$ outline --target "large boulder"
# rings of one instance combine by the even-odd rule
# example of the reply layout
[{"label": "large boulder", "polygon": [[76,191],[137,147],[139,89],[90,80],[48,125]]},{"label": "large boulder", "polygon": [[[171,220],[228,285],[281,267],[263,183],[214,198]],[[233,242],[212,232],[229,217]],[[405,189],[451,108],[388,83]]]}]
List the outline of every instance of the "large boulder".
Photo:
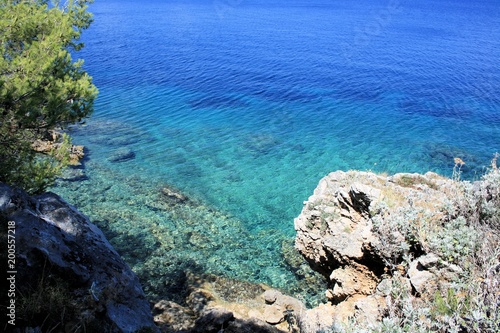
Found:
[{"label": "large boulder", "polygon": [[[34,291],[38,290],[41,296],[40,302],[42,307],[36,311],[49,311],[52,304],[48,299],[51,295],[48,291],[56,290],[65,296],[64,303],[60,306],[66,310],[57,319],[47,318],[61,322],[53,322],[52,326],[85,327],[104,332],[134,332],[145,329],[151,332],[157,332],[149,306],[137,277],[110,244],[101,231],[82,214],[54,193],[46,193],[39,196],[31,197],[21,190],[0,183],[0,219],[3,233],[7,224],[15,224],[16,266],[17,274],[16,278],[19,294],[28,297]],[[29,327],[42,327],[47,322],[38,322],[34,313],[32,318],[18,323]],[[45,289],[47,293],[47,300],[43,300]],[[18,303],[27,303],[22,299],[17,299]]]}]

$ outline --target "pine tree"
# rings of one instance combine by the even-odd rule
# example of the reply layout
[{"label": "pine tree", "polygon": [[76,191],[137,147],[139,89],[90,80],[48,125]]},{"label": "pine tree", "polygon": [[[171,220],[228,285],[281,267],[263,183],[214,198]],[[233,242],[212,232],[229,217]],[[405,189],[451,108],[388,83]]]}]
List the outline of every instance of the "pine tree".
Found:
[{"label": "pine tree", "polygon": [[0,60],[0,181],[19,186],[32,193],[42,192],[53,181],[64,165],[68,154],[68,138],[56,152],[43,156],[33,150],[33,142],[46,136],[51,130],[64,128],[68,125],[79,122],[91,114],[98,89],[92,84],[92,78],[82,69],[83,61],[73,61],[71,55],[84,46],[79,41],[82,31],[90,26],[93,16],[86,10],[91,0],[70,0],[66,3],[48,3],[48,0],[0,0],[0,44],[2,56]]}]

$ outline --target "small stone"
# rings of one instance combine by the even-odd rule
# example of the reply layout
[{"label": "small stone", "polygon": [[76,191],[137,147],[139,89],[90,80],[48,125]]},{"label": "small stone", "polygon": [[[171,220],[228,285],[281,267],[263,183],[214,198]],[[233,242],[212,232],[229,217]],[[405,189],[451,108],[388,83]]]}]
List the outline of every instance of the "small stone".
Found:
[{"label": "small stone", "polygon": [[266,304],[271,304],[275,303],[277,299],[280,295],[281,293],[278,291],[274,289],[270,289],[265,291],[263,295]]},{"label": "small stone", "polygon": [[432,253],[429,253],[429,254],[422,256],[418,258],[418,262],[425,268],[428,269],[432,267],[435,267],[439,262],[439,257],[436,255]]},{"label": "small stone", "polygon": [[392,288],[392,280],[387,278],[385,279],[384,279],[377,285],[376,290],[377,294],[378,294],[385,297],[389,295],[390,295]]},{"label": "small stone", "polygon": [[72,182],[81,181],[87,180],[88,178],[84,170],[80,169],[75,169],[69,168],[65,170],[64,170],[62,174],[59,178],[60,179],[64,181]]}]

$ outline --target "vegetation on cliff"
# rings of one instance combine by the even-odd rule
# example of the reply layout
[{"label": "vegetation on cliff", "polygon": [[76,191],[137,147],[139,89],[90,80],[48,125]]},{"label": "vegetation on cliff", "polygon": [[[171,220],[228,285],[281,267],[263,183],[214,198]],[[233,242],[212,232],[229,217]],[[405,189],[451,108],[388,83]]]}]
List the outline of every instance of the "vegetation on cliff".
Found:
[{"label": "vegetation on cliff", "polygon": [[[419,298],[415,298],[414,290],[409,290],[395,285],[391,294],[387,317],[370,331],[379,332],[483,332],[500,333],[500,171],[496,165],[498,154],[496,154],[489,171],[477,182],[456,181],[457,187],[456,191],[449,193],[447,204],[427,215],[421,210],[416,209],[407,212],[404,226],[388,218],[384,227],[386,231],[392,228],[403,233],[406,239],[411,240],[408,247],[392,244],[392,249],[399,249],[399,254],[412,255],[411,248],[419,248],[426,253],[435,253],[444,264],[460,268],[449,284],[443,284],[432,293],[422,293]],[[406,266],[410,258],[406,257],[401,263]],[[446,277],[438,274],[438,283]]]},{"label": "vegetation on cliff", "polygon": [[[324,178],[306,203],[300,216],[296,219],[297,247],[313,266],[325,276],[330,283],[327,295],[331,302],[331,306],[311,310],[299,319],[301,333],[336,332],[350,333],[359,332],[401,333],[406,332],[478,332],[499,333],[500,326],[500,170],[497,166],[497,153],[488,171],[480,180],[472,182],[459,179],[462,160],[457,160],[453,179],[448,179],[433,173],[385,176],[356,171],[334,172]],[[323,315],[321,322],[313,319]]]},{"label": "vegetation on cliff", "polygon": [[73,61],[70,53],[80,50],[84,45],[78,41],[82,31],[90,26],[92,16],[86,11],[89,0],[71,1],[64,4],[49,5],[47,0],[0,0],[0,44],[2,56],[0,60],[0,181],[19,186],[31,193],[42,192],[54,179],[68,161],[71,147],[68,136],[64,136],[61,143],[42,156],[34,150],[33,143],[38,140],[50,138],[51,131],[82,120],[92,112],[97,90],[88,74],[82,69],[83,61]]}]

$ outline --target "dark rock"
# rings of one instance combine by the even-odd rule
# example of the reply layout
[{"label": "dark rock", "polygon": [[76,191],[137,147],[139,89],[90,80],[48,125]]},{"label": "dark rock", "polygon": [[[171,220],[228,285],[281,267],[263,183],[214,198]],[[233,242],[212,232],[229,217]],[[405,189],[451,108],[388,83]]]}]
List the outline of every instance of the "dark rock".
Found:
[{"label": "dark rock", "polygon": [[234,320],[234,316],[232,312],[222,308],[212,308],[205,313],[196,321],[195,326],[192,331],[194,333],[217,333],[223,330],[229,326],[229,322]]},{"label": "dark rock", "polygon": [[176,303],[171,301],[162,300],[154,305],[153,311],[155,323],[161,327],[162,331],[175,331],[175,332],[188,330],[194,326],[195,318],[193,311]]},{"label": "dark rock", "polygon": [[169,186],[164,186],[161,190],[161,192],[164,197],[168,203],[169,203],[175,204],[184,203],[188,201],[188,197],[183,194],[179,191]]},{"label": "dark rock", "polygon": [[283,331],[276,328],[260,320],[252,318],[251,319],[245,320],[237,319],[233,321],[229,322],[228,327],[224,331],[224,333],[282,333]]},{"label": "dark rock", "polygon": [[124,162],[135,158],[136,155],[135,152],[128,148],[120,148],[116,150],[110,155],[109,154],[108,160],[115,163],[118,162]]},{"label": "dark rock", "polygon": [[[102,331],[113,332],[133,332],[143,329],[148,329],[153,332],[159,332],[153,321],[149,306],[137,277],[108,242],[102,232],[82,214],[55,194],[47,193],[32,198],[22,191],[0,183],[0,221],[3,226],[9,221],[15,222],[16,240],[16,249],[18,254],[17,269],[18,273],[16,281],[18,286],[26,292],[31,291],[46,280],[61,281],[68,287],[64,290],[55,284],[68,299],[75,313],[67,312],[67,317],[73,316],[73,321],[86,323],[89,328],[92,323]],[[24,323],[30,326],[44,325],[43,323]],[[66,319],[65,325],[72,320]]]}]

